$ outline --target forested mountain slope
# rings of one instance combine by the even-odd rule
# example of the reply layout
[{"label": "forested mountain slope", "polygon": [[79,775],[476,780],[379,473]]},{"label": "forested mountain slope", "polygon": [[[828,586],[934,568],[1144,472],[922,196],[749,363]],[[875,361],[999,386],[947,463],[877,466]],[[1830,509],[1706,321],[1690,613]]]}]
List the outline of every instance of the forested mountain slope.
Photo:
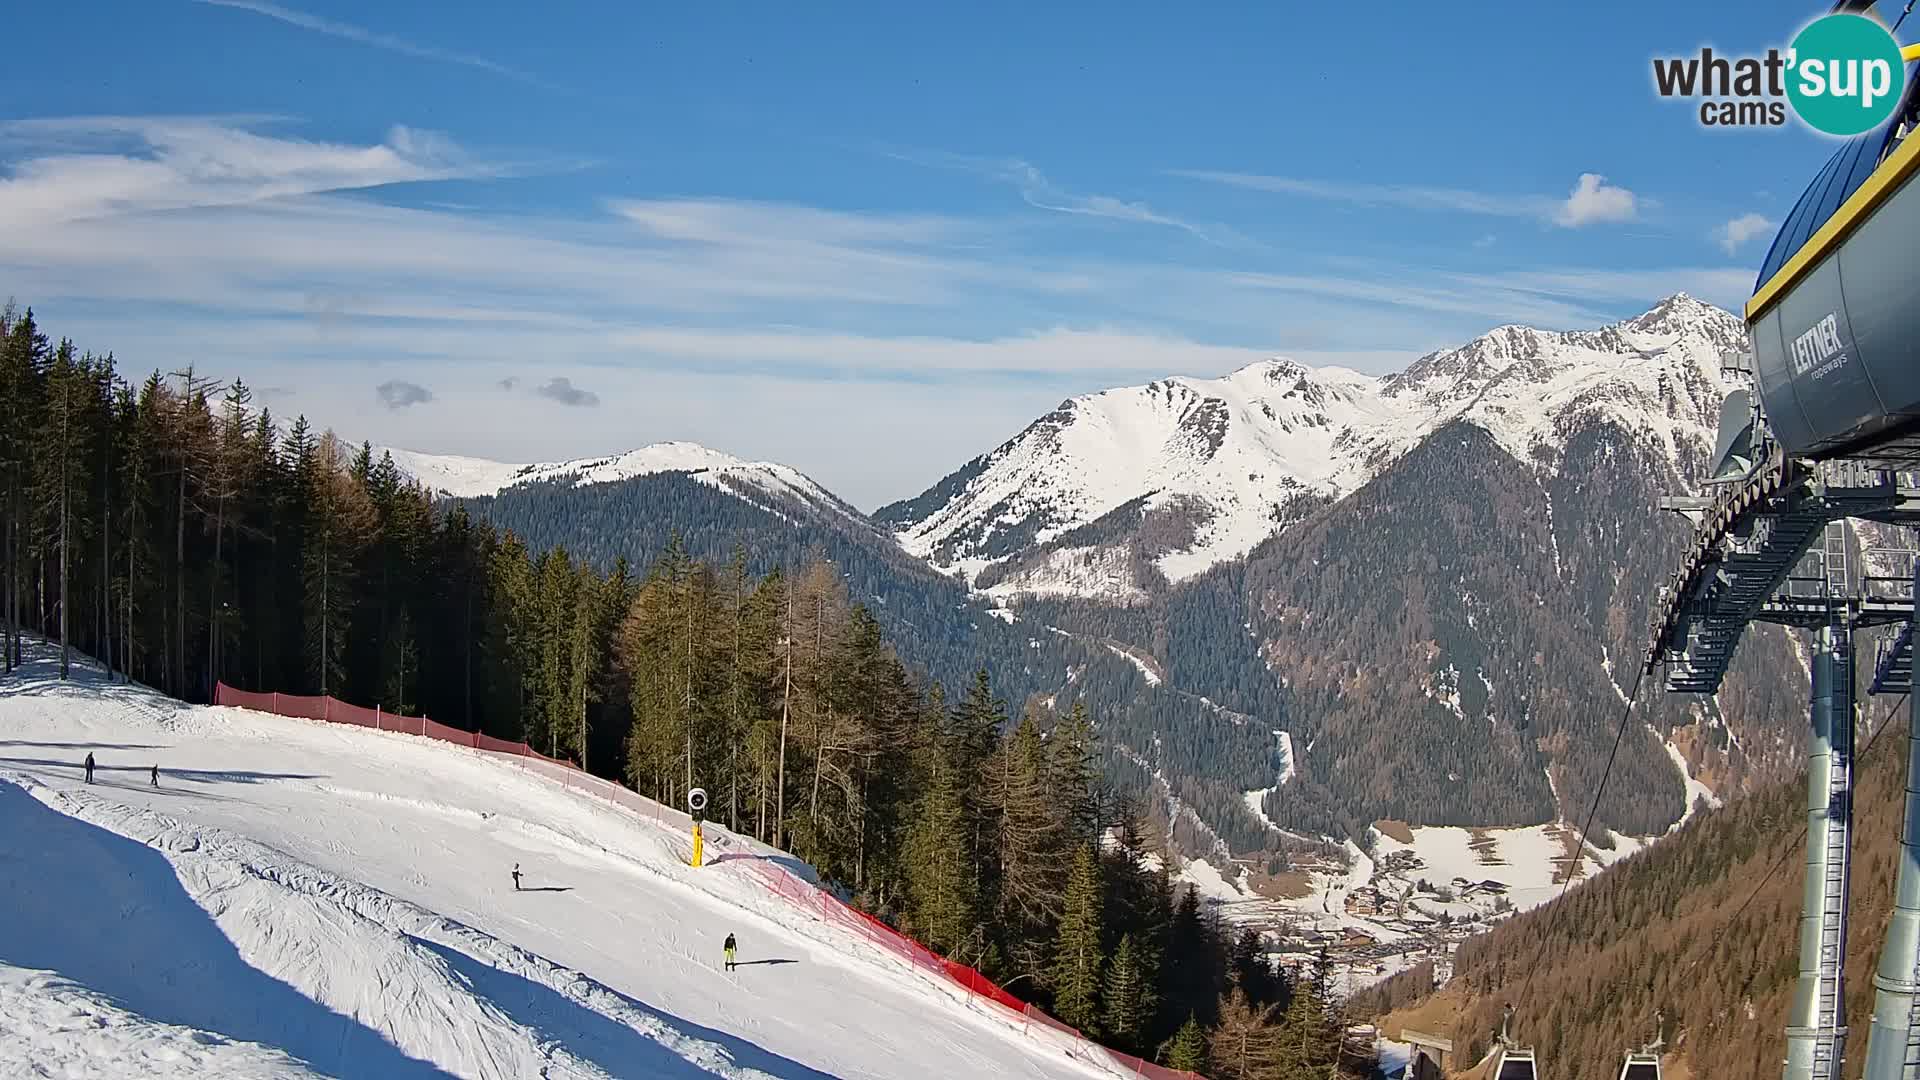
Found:
[{"label": "forested mountain slope", "polygon": [[[1666,1045],[1701,1077],[1769,1076],[1778,1072],[1795,972],[1804,859],[1805,778],[1773,784],[1716,812],[1696,818],[1666,840],[1573,890],[1563,899],[1513,919],[1461,946],[1452,983],[1429,999],[1430,968],[1424,964],[1356,1001],[1356,1012],[1390,1013],[1385,1034],[1397,1034],[1399,1019],[1420,1007],[1420,1027],[1450,1032],[1468,1061],[1486,1051],[1505,1002],[1516,1006],[1515,1038],[1538,1045],[1555,1080],[1613,1080],[1622,1051],[1648,1040],[1656,1017],[1664,1015]],[[1899,700],[1863,699],[1862,713],[1884,728],[1861,756],[1856,797],[1847,1012],[1851,1028],[1846,1077],[1860,1077],[1873,994],[1872,978],[1891,907],[1899,847],[1906,762],[1906,704]]]},{"label": "forested mountain slope", "polygon": [[[1379,379],[1274,360],[1213,380],[1173,379],[1076,398],[918,497],[863,517],[793,470],[675,443],[560,465],[512,466],[412,456],[476,512],[541,547],[555,543],[605,569],[618,556],[644,567],[678,533],[694,556],[722,561],[742,546],[754,571],[799,564],[811,550],[829,557],[916,667],[950,685],[986,661],[1009,698],[1087,699],[1107,736],[1110,775],[1129,793],[1160,797],[1191,847],[1254,850],[1285,841],[1250,811],[1249,796],[1283,829],[1308,835],[1359,836],[1380,816],[1422,824],[1529,824],[1553,821],[1587,802],[1640,655],[1654,587],[1680,549],[1686,523],[1654,510],[1661,495],[1691,490],[1703,471],[1724,384],[1719,363],[1743,343],[1737,317],[1678,295],[1635,318],[1597,330],[1557,332],[1505,326]],[[1624,833],[1659,833],[1686,813],[1688,781],[1727,796],[1793,762],[1779,717],[1797,715],[1805,666],[1778,632],[1751,638],[1718,699],[1650,707],[1623,744],[1617,784],[1599,823]],[[1294,747],[1292,778],[1282,785],[1281,732]]]}]

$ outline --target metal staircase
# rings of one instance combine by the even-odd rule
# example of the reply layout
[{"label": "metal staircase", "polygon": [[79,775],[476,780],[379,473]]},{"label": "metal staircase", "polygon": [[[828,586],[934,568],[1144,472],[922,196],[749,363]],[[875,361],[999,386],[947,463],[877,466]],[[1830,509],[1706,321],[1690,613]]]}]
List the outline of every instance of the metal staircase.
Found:
[{"label": "metal staircase", "polygon": [[1875,670],[1870,692],[1876,695],[1910,693],[1913,688],[1913,624],[1910,620],[1901,624],[1891,636],[1877,642]]},{"label": "metal staircase", "polygon": [[[1716,693],[1748,623],[1769,622],[1812,630],[1829,622],[1828,606],[1837,597],[1854,612],[1856,626],[1898,622],[1910,608],[1905,597],[1857,596],[1833,589],[1830,569],[1844,571],[1848,553],[1844,518],[1855,517],[1902,525],[1920,525],[1920,490],[1913,476],[1860,468],[1850,463],[1826,463],[1811,468],[1775,457],[1714,500],[1672,498],[1663,505],[1696,518],[1699,526],[1684,565],[1661,590],[1649,663],[1664,663],[1669,693]],[[1811,551],[1818,564],[1806,578],[1792,576]]]}]

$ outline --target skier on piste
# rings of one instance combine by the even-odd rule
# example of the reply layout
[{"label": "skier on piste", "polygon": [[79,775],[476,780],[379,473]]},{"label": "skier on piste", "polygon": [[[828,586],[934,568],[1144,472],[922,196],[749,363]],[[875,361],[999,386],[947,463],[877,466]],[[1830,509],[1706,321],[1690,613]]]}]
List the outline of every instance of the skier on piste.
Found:
[{"label": "skier on piste", "polygon": [[515,863],[511,875],[514,885],[515,891],[521,891],[521,873],[518,864]]},{"label": "skier on piste", "polygon": [[86,757],[84,764],[85,776],[85,782],[91,785],[94,781],[95,760],[93,755],[90,751]]},{"label": "skier on piste", "polygon": [[730,972],[736,968],[735,957],[737,944],[734,935],[729,933],[724,942],[725,969]]},{"label": "skier on piste", "polygon": [[152,787],[158,788],[159,770],[157,763],[152,766],[151,772],[150,783]]}]

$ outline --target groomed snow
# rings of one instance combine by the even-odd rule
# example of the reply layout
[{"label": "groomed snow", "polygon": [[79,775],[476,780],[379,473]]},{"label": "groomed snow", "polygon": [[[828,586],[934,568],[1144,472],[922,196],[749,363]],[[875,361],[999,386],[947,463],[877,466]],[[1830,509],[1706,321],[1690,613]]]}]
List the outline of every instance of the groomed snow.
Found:
[{"label": "groomed snow", "polygon": [[[710,867],[688,868],[684,832],[546,780],[511,762],[419,738],[170,702],[141,689],[52,682],[43,652],[0,693],[0,958],[0,1075],[58,1066],[52,1075],[493,1077],[716,1076],[789,1078],[935,1076],[1083,1077],[1108,1075],[1069,1056],[1076,1045],[968,1003],[956,987],[922,977],[864,940],[805,914],[765,889],[756,860],[783,858],[717,828],[709,833]],[[720,940],[737,933],[744,965],[732,975],[720,971]],[[90,749],[99,761],[99,783],[83,784],[79,763]],[[518,863],[530,891],[515,893],[507,872]],[[146,783],[154,762],[164,770],[157,790]]]}]

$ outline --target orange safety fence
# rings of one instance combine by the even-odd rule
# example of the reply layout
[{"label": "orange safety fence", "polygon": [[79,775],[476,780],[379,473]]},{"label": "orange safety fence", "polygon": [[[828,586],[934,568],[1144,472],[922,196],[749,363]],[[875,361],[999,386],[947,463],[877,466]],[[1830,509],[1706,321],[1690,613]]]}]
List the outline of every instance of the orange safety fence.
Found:
[{"label": "orange safety fence", "polygon": [[[1082,1056],[1097,1058],[1122,1074],[1161,1080],[1200,1080],[1195,1073],[1171,1069],[1101,1045],[1002,988],[971,967],[942,957],[870,914],[855,908],[768,858],[750,858],[744,866],[772,892],[808,914],[852,932],[930,976],[950,983],[1015,1015],[1078,1041]],[[216,682],[214,703],[280,715],[405,733],[521,759],[520,764],[566,786],[583,790],[652,818],[684,828],[691,824],[690,816],[615,783],[584,772],[572,763],[542,755],[523,742],[512,742],[440,724],[424,717],[410,717],[348,704],[330,697],[248,692]]]}]

